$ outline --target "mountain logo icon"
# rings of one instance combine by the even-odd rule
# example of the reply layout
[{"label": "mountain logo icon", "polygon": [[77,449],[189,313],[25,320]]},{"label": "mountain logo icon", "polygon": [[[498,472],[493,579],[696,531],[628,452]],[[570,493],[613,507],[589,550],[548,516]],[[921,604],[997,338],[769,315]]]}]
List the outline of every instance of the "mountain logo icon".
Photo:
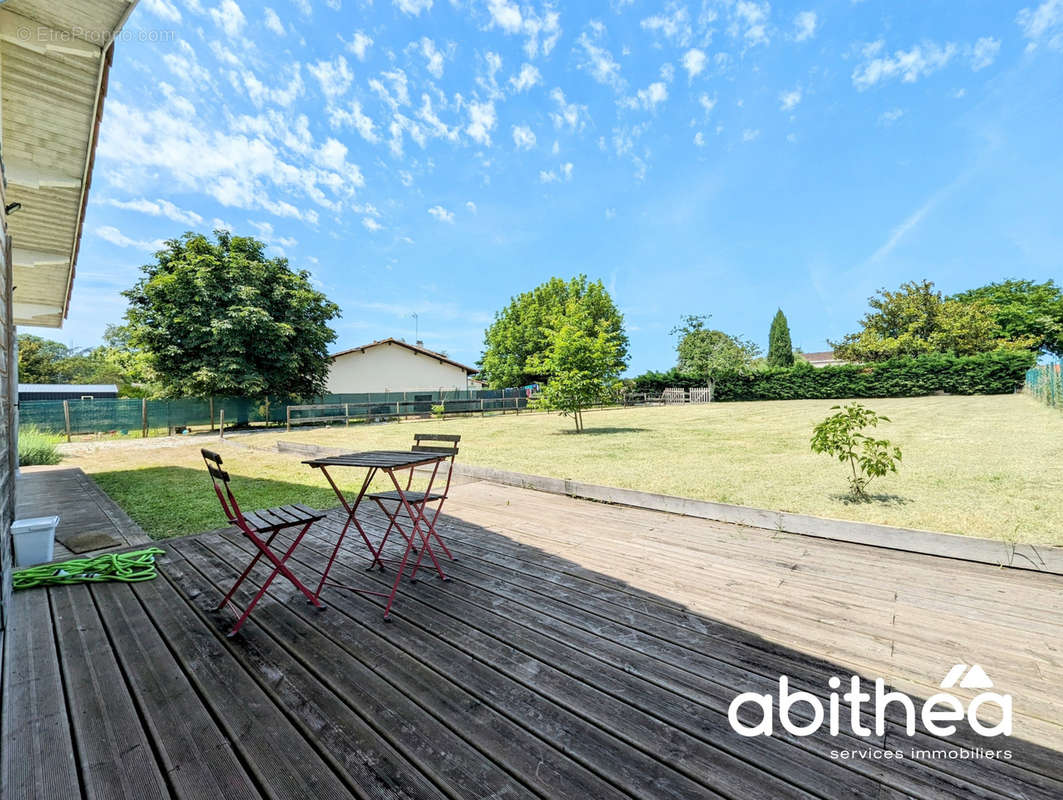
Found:
[{"label": "mountain logo icon", "polygon": [[993,687],[993,683],[982,667],[977,664],[971,666],[961,663],[953,666],[940,684],[940,688],[947,689],[956,686],[967,689],[984,689]]}]

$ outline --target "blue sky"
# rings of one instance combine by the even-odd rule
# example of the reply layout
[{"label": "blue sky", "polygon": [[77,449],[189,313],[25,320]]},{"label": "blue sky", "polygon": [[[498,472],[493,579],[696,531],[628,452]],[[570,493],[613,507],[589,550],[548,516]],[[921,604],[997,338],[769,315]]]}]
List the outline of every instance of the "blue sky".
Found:
[{"label": "blue sky", "polygon": [[968,2],[650,2],[638,0],[570,4],[505,0],[269,0],[268,4],[222,0],[141,0],[117,46],[69,318],[63,331],[24,329],[83,346],[96,345],[106,323],[121,321],[124,290],[160,241],[190,229],[224,228],[258,236],[313,277],[342,308],[336,349],[390,336],[414,339],[414,311],[426,345],[472,364],[480,356],[483,328],[510,297],[554,275],[602,278],[625,315],[631,342],[630,374],[671,367],[676,359],[670,330],[682,314],[712,314],[711,325],[765,344],[775,308],[786,311],[795,344],[810,352],[853,329],[875,289],[926,276],[948,293],[1008,277],[1063,277],[1063,0]]}]

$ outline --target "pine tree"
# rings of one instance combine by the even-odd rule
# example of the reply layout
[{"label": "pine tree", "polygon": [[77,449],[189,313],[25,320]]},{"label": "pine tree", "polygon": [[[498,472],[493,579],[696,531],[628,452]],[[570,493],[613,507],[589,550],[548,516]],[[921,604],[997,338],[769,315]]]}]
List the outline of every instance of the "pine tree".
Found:
[{"label": "pine tree", "polygon": [[767,366],[772,367],[788,367],[793,366],[794,362],[793,350],[788,323],[784,313],[779,309],[772,321],[769,334],[769,348],[767,356]]}]

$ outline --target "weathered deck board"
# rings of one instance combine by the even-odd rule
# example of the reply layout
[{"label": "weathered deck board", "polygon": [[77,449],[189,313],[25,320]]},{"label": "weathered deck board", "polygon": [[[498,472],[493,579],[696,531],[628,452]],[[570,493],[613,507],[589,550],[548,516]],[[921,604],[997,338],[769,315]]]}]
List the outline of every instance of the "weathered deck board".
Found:
[{"label": "weathered deck board", "polygon": [[[1063,582],[1041,575],[757,530],[480,483],[455,487],[441,529],[460,561],[441,561],[453,581],[441,583],[429,567],[416,584],[401,583],[391,624],[383,623],[381,599],[326,588],[327,611],[315,609],[284,580],[275,581],[237,638],[225,639],[233,611],[213,608],[255,551],[232,530],[167,542],[158,580],[143,584],[81,586],[19,593],[5,660],[0,790],[5,798],[100,797],[260,798],[607,798],[964,798],[1044,800],[1063,796],[1063,653]],[[837,747],[940,747],[945,741],[922,734],[908,741],[891,710],[884,739],[788,735],[741,739],[727,725],[728,702],[740,691],[773,692],[780,673],[822,698],[830,674],[884,675],[894,687],[927,698],[946,669],[957,661],[981,662],[1001,688],[1017,695],[1015,756],[1009,763],[911,758],[895,761],[831,758]],[[343,519],[335,510],[311,531],[290,561],[292,569],[313,587]],[[350,536],[332,577],[376,591],[389,589],[393,572],[365,571],[370,561],[360,538]],[[259,564],[236,596],[244,604],[269,572]],[[949,743],[985,746],[971,731],[962,730]],[[379,538],[383,518],[367,513],[368,531]]]}]

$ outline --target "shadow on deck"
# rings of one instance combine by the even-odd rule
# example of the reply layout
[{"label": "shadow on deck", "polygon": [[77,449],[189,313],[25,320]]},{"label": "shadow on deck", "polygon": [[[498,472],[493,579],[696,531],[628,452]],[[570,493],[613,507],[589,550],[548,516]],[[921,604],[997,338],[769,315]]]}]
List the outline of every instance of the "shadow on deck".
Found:
[{"label": "shadow on deck", "polygon": [[[737,736],[727,722],[728,705],[740,691],[775,692],[779,675],[822,698],[830,676],[870,671],[885,639],[892,658],[901,632],[880,630],[866,611],[880,602],[872,579],[861,597],[853,588],[890,564],[931,610],[948,593],[937,585],[970,574],[962,605],[976,621],[1009,594],[1042,598],[1036,608],[1013,608],[1044,641],[1060,642],[1059,583],[1040,576],[903,554],[882,555],[873,549],[804,539],[483,484],[468,484],[457,491],[439,529],[461,560],[443,565],[454,580],[445,584],[433,576],[401,587],[390,625],[382,622],[380,599],[326,589],[327,611],[314,610],[287,582],[276,581],[238,637],[226,640],[232,613],[211,610],[252,555],[244,538],[229,530],[160,543],[167,549],[156,581],[132,585],[104,584],[19,592],[4,665],[2,787],[3,798],[130,797],[237,798],[609,798],[964,797],[1056,798],[1063,796],[1059,686],[1042,714],[1020,713],[1014,737],[984,739],[965,728],[949,739],[905,735],[893,707],[884,736]],[[942,639],[937,622],[913,623],[901,649],[925,651],[941,671],[924,677],[925,697],[951,664],[977,655],[967,650],[946,656],[964,632]],[[292,569],[313,587],[342,518],[333,511],[293,555]],[[335,578],[379,591],[392,573],[368,572],[364,545],[350,537]],[[912,749],[953,750],[960,747],[1012,750],[1010,760],[911,756]],[[1030,650],[1027,639],[987,643],[990,653]],[[803,557],[809,554],[836,553],[817,573]],[[245,603],[265,573],[259,568],[239,592]],[[904,750],[904,759],[879,758],[885,750]],[[838,758],[843,749],[865,750],[863,757]],[[808,636],[808,650],[784,642]],[[735,613],[704,614],[713,603]],[[762,622],[742,623],[739,609]],[[743,577],[747,561],[762,571]]]}]

